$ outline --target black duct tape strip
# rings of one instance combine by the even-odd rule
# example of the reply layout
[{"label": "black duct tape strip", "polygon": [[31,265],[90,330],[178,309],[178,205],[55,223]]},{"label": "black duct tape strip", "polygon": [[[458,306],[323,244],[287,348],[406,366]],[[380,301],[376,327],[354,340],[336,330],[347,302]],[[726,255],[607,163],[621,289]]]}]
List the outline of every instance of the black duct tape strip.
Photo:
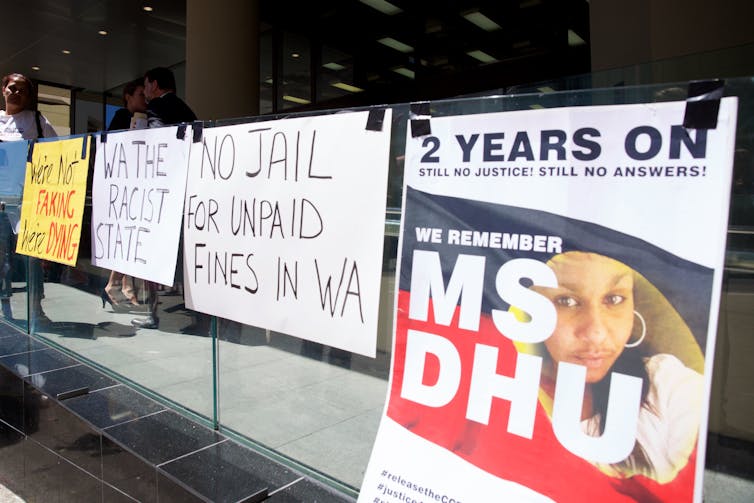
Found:
[{"label": "black duct tape strip", "polygon": [[187,126],[185,123],[179,125],[176,134],[176,138],[180,140],[184,140]]},{"label": "black duct tape strip", "polygon": [[420,116],[430,116],[430,101],[425,101],[423,102],[415,102],[410,104],[410,112],[415,115]]},{"label": "black duct tape strip", "polygon": [[103,131],[100,134],[100,142],[103,143],[107,143],[107,132]]},{"label": "black duct tape strip", "polygon": [[59,393],[56,396],[57,400],[61,401],[72,398],[88,394],[89,392],[89,387],[83,387],[81,388],[73,389],[65,392]]},{"label": "black duct tape strip", "polygon": [[27,156],[27,162],[32,162],[33,153],[35,142],[33,140],[29,142],[29,144]]},{"label": "black duct tape strip", "polygon": [[85,159],[87,156],[87,151],[89,143],[89,135],[85,135],[82,139],[82,144],[81,159]]},{"label": "black duct tape strip", "polygon": [[429,119],[411,119],[411,133],[413,138],[429,135],[431,134],[431,130],[430,123]]},{"label": "black duct tape strip", "polygon": [[196,121],[192,123],[193,137],[193,143],[197,143],[202,140],[203,130],[203,121]]},{"label": "black duct tape strip", "polygon": [[411,133],[413,138],[429,135],[431,134],[430,117],[431,117],[430,104],[429,100],[422,102],[415,102],[410,104]]},{"label": "black duct tape strip", "polygon": [[688,95],[683,124],[683,127],[693,129],[716,129],[720,101],[723,96],[725,80],[712,80],[710,81],[702,81],[692,82],[689,84]]},{"label": "black duct tape strip", "polygon": [[385,109],[373,109],[369,111],[366,127],[366,130],[373,131],[382,131],[385,114]]}]

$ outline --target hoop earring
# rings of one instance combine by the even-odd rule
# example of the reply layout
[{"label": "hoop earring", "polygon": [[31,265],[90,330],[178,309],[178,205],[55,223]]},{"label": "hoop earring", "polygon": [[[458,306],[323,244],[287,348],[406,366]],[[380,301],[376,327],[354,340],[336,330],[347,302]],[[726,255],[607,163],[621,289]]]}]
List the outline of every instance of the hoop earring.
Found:
[{"label": "hoop earring", "polygon": [[647,326],[646,328],[646,323],[642,315],[637,311],[635,310],[633,311],[636,316],[641,321],[642,329],[642,333],[640,338],[634,342],[630,343],[627,343],[623,346],[626,348],[634,348],[638,346],[642,343],[646,336]]}]

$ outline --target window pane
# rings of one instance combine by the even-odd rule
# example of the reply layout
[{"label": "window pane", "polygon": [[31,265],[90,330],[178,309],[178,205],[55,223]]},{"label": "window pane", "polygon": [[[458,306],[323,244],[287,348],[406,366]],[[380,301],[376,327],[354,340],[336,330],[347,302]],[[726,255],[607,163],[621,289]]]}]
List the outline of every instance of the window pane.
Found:
[{"label": "window pane", "polygon": [[309,40],[302,36],[285,32],[283,38],[283,48],[281,56],[282,62],[281,66],[282,82],[279,109],[288,109],[312,103],[311,90],[311,82],[310,63],[311,57]]}]

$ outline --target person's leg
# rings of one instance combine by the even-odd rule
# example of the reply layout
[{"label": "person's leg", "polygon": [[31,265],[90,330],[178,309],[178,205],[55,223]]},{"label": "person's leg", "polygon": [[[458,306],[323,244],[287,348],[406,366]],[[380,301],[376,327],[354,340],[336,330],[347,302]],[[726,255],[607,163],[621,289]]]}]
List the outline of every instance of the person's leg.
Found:
[{"label": "person's leg", "polygon": [[13,258],[11,253],[7,253],[4,258],[4,262],[2,265],[2,270],[0,270],[0,274],[2,275],[2,280],[0,283],[0,298],[7,299],[12,296],[12,277],[13,273],[12,264]]},{"label": "person's leg", "polygon": [[136,296],[132,277],[127,275],[123,275],[121,282],[121,291],[126,298],[133,305],[139,305],[138,299]]},{"label": "person's leg", "polygon": [[0,270],[0,275],[2,275],[2,279],[0,282],[0,302],[2,309],[3,316],[9,320],[13,319],[12,311],[10,302],[10,298],[12,295],[12,270],[11,266],[12,262],[10,253],[6,253],[4,262]]},{"label": "person's leg", "polygon": [[34,321],[38,323],[49,323],[50,321],[42,307],[41,302],[44,297],[44,273],[41,260],[33,257],[29,257],[29,275],[27,287],[29,297],[31,316],[30,323]]},{"label": "person's leg", "polygon": [[122,274],[115,271],[111,271],[108,282],[104,288],[102,297],[103,303],[103,307],[105,307],[105,302],[109,302],[113,306],[118,305],[117,300],[113,297],[113,293],[117,288],[123,276]]},{"label": "person's leg", "polygon": [[157,288],[157,283],[149,282],[148,292],[148,303],[150,311],[150,315],[153,319],[157,320],[157,307],[158,303]]}]

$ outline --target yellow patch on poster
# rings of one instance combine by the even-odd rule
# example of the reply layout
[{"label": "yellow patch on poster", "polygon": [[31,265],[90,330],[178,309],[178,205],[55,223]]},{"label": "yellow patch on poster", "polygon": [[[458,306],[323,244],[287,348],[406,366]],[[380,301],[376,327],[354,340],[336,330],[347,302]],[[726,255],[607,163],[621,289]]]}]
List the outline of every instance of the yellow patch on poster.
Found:
[{"label": "yellow patch on poster", "polygon": [[75,265],[78,254],[87,183],[89,160],[89,136],[49,142],[41,142],[33,145],[32,159],[27,165],[16,252],[22,254],[68,265]]}]

